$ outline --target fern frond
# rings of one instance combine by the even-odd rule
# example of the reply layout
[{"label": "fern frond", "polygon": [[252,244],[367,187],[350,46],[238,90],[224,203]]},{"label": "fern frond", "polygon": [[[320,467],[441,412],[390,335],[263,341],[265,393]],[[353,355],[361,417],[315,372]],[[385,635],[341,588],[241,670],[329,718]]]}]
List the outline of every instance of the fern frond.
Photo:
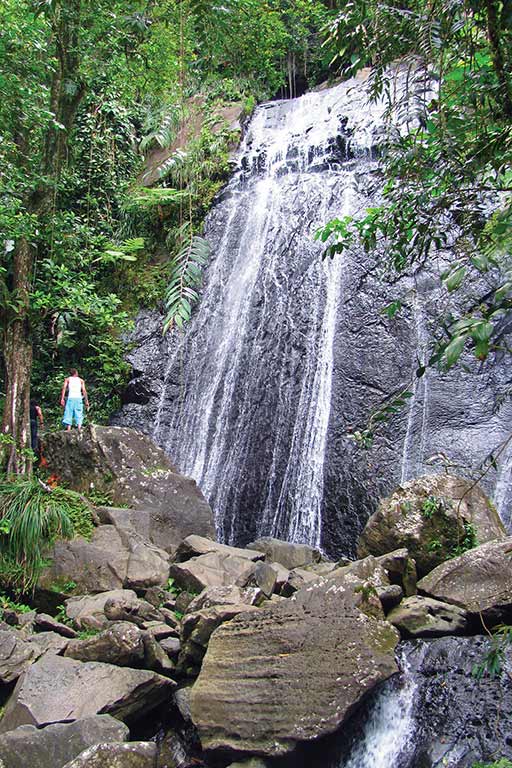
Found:
[{"label": "fern frond", "polygon": [[174,324],[181,329],[190,319],[193,305],[198,299],[198,293],[196,289],[201,283],[202,269],[207,262],[210,251],[210,247],[208,241],[202,237],[194,234],[187,222],[180,230],[178,234],[183,243],[179,251],[172,261],[170,269],[169,280],[165,298],[165,307],[166,313],[163,326],[163,334],[167,333]]}]

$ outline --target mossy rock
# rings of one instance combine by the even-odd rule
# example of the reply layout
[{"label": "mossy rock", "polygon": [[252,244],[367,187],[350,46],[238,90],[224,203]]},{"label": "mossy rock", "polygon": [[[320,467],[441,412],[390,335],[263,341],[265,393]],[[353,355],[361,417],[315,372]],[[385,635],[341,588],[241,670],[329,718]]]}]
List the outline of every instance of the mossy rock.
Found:
[{"label": "mossy rock", "polygon": [[479,486],[468,480],[448,475],[424,476],[401,485],[388,497],[380,502],[378,509],[369,519],[359,541],[358,556],[364,557],[370,554],[378,556],[402,547],[406,547],[411,557],[415,559],[419,576],[424,575],[443,562],[465,551],[485,542],[505,537],[506,532],[494,507]]}]

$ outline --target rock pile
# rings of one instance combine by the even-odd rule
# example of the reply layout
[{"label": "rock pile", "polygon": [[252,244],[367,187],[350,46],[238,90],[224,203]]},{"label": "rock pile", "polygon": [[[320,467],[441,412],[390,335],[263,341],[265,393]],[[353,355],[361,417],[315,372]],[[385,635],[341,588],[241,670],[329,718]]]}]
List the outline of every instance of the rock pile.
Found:
[{"label": "rock pile", "polygon": [[[24,614],[6,610],[0,623],[0,695],[6,706],[0,722],[0,766],[7,768],[35,765],[56,768],[193,768],[213,759],[223,765],[269,767],[274,759],[342,728],[373,689],[398,671],[394,650],[401,640],[479,633],[480,613],[489,624],[512,619],[512,537],[506,538],[489,505],[487,518],[468,503],[462,525],[469,520],[486,542],[439,564],[421,555],[429,548],[418,531],[425,530],[421,511],[427,498],[427,521],[450,510],[449,502],[430,486],[425,497],[423,480],[420,501],[396,514],[413,517],[417,524],[387,525],[389,539],[378,533],[378,519],[371,518],[361,540],[361,560],[329,562],[314,548],[263,537],[244,548],[225,546],[204,535],[205,502],[199,498],[197,531],[194,519],[181,520],[178,530],[189,529],[186,536],[168,530],[166,540],[159,540],[152,520],[170,520],[158,505],[150,508],[100,508],[99,524],[91,541],[77,540],[56,545],[53,563],[44,574],[40,596],[52,594],[52,578],[64,603],[55,617],[36,610]],[[110,487],[121,487],[125,463],[136,464],[134,442],[126,454],[113,449],[107,459],[113,470]],[[72,595],[61,590],[73,580]],[[173,468],[165,468],[166,477],[177,476]],[[107,432],[98,443],[107,446]],[[418,582],[416,556],[421,564]]]}]

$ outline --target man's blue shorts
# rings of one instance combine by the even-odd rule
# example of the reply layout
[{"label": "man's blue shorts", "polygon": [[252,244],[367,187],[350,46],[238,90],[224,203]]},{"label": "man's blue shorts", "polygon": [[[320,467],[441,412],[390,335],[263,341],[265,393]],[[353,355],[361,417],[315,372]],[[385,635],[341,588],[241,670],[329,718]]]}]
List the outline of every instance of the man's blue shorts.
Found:
[{"label": "man's blue shorts", "polygon": [[74,419],[77,426],[81,426],[83,421],[83,402],[82,398],[68,398],[66,402],[63,420],[64,425],[68,426],[72,426]]}]

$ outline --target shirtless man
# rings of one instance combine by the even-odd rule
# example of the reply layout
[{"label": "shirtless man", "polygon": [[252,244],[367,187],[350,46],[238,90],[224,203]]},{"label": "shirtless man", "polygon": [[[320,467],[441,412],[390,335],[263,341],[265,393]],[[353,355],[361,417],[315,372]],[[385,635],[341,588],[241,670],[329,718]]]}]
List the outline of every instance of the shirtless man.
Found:
[{"label": "shirtless man", "polygon": [[[80,432],[83,420],[83,404],[85,400],[86,409],[89,409],[89,401],[84,381],[79,377],[76,369],[70,369],[70,376],[65,379],[61,394],[61,406],[65,408],[63,418],[63,422],[66,427],[67,431],[70,431],[74,420]],[[66,393],[67,389],[67,399],[65,399]]]}]

